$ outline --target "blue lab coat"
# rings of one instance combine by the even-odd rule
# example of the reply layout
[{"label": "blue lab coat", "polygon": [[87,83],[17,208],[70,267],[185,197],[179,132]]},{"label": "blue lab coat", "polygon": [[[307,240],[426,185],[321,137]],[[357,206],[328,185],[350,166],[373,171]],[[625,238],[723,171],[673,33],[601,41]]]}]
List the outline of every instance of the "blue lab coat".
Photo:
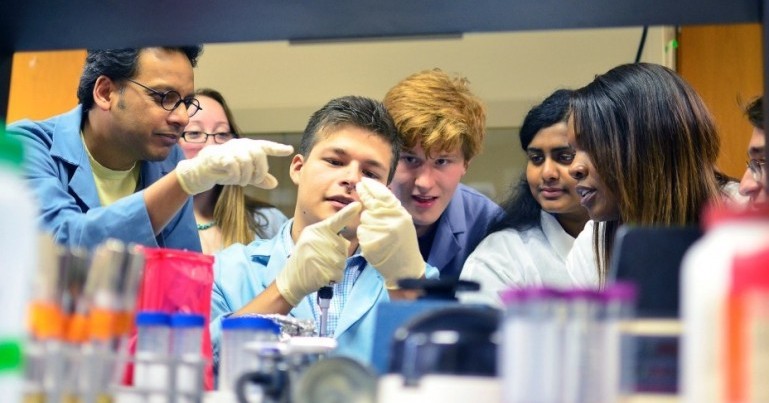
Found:
[{"label": "blue lab coat", "polygon": [[39,225],[44,230],[52,234],[58,243],[70,246],[79,246],[91,249],[108,238],[114,238],[147,246],[202,251],[197,232],[190,198],[159,235],[155,236],[144,200],[143,190],[175,168],[177,163],[184,158],[179,147],[175,147],[166,160],[156,162],[142,161],[139,182],[135,193],[106,207],[101,206],[88,157],[80,135],[83,112],[80,105],[68,112],[42,121],[23,120],[8,126],[7,133],[23,141],[25,155],[23,164],[24,174],[29,186],[36,195],[40,209]]},{"label": "blue lab coat", "polygon": [[[283,225],[279,234],[270,240],[258,239],[247,245],[235,244],[216,254],[214,268],[214,284],[212,293],[210,330],[215,362],[218,362],[221,333],[221,321],[244,306],[268,287],[283,268],[294,246],[290,236],[290,231],[293,219]],[[337,340],[338,344],[335,354],[352,357],[364,363],[370,363],[376,323],[375,307],[390,300],[381,275],[371,264],[366,264],[354,284],[340,315],[333,337]],[[298,305],[291,310],[289,315],[301,319],[314,319],[311,303],[313,296],[303,298]],[[426,278],[437,278],[437,269],[426,264]]]},{"label": "blue lab coat", "polygon": [[460,183],[446,209],[436,223],[435,236],[428,256],[425,260],[440,271],[440,278],[458,278],[465,262],[468,257],[485,236],[488,228],[495,218],[502,214],[502,209],[496,203],[477,191]]}]

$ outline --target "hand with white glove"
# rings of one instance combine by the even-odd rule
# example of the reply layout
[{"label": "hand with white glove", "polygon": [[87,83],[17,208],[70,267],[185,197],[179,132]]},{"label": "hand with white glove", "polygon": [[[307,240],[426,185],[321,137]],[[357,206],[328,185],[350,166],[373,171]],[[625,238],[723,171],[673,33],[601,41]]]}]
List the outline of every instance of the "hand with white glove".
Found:
[{"label": "hand with white glove", "polygon": [[359,216],[362,207],[359,202],[353,202],[326,219],[304,228],[284,268],[277,276],[275,282],[279,292],[287,302],[293,306],[297,305],[302,298],[333,281],[340,282],[349,252],[350,242],[339,234],[345,226],[350,224]]},{"label": "hand with white glove", "polygon": [[180,184],[186,193],[193,195],[209,190],[215,185],[251,185],[266,189],[275,188],[278,184],[277,179],[268,172],[267,156],[287,156],[293,153],[292,146],[269,141],[241,138],[228,141],[222,145],[203,148],[196,157],[179,162],[175,171]]},{"label": "hand with white glove", "polygon": [[386,288],[390,290],[399,289],[397,281],[402,278],[421,278],[425,273],[425,263],[419,250],[416,232],[412,218],[396,197],[384,184],[368,178],[362,178],[355,188],[364,207],[357,233],[362,255],[369,263],[381,273],[385,280]]}]

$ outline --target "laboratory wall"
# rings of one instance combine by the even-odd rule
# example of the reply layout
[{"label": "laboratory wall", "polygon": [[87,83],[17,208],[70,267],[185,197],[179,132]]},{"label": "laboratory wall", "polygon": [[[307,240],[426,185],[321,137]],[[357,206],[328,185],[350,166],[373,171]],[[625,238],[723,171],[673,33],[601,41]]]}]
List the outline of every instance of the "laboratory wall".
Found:
[{"label": "laboratory wall", "polygon": [[[625,28],[489,33],[431,38],[310,43],[282,41],[250,43],[206,44],[196,71],[196,87],[213,87],[225,95],[243,132],[251,136],[296,144],[310,114],[331,98],[352,94],[381,98],[391,86],[411,73],[435,67],[468,77],[473,89],[488,105],[488,134],[483,153],[473,161],[463,181],[500,202],[507,194],[510,184],[520,176],[525,163],[516,132],[527,110],[557,88],[583,86],[595,76],[617,65],[635,61],[642,33],[642,27]],[[744,170],[745,148],[751,131],[740,111],[740,100],[749,100],[761,91],[760,25],[740,25],[685,27],[679,30],[677,49],[674,40],[677,35],[675,27],[650,27],[640,60],[677,68],[702,94],[715,116],[724,136],[720,166],[728,174],[739,177]],[[8,115],[9,122],[23,118],[42,118],[66,111],[77,103],[75,93],[85,53],[82,49],[73,51],[17,53],[14,57]],[[273,170],[280,181],[279,189],[268,192],[250,189],[257,196],[278,206],[289,216],[293,214],[294,187],[288,178],[288,159],[272,159]]]}]

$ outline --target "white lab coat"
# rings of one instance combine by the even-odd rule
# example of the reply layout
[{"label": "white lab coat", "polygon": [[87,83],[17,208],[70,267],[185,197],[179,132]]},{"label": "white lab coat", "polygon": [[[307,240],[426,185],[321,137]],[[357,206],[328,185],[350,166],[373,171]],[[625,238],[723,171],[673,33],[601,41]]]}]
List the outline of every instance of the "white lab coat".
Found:
[{"label": "white lab coat", "polygon": [[[598,271],[595,252],[593,246],[593,235],[594,221],[590,220],[586,224],[582,231],[578,235],[570,252],[566,260],[566,270],[570,277],[572,282],[571,286],[579,288],[590,288],[597,289],[599,286]],[[599,243],[603,246],[603,241]],[[603,234],[600,238],[603,239]]]},{"label": "white lab coat", "polygon": [[[595,262],[591,267],[587,267],[593,258],[592,245],[592,222],[589,222],[582,234],[589,234],[578,243],[579,251],[574,251],[575,239],[564,230],[553,215],[543,211],[541,211],[541,228],[534,228],[524,231],[507,229],[493,233],[486,237],[468,258],[463,267],[460,279],[475,281],[481,284],[481,290],[477,292],[461,292],[458,296],[463,303],[479,303],[502,307],[499,292],[509,288],[517,288],[541,286],[564,288],[573,286],[577,280],[581,283],[589,281],[589,273],[579,273],[579,270],[591,270],[595,273]],[[571,262],[575,275],[571,274],[567,268],[567,261]]]}]

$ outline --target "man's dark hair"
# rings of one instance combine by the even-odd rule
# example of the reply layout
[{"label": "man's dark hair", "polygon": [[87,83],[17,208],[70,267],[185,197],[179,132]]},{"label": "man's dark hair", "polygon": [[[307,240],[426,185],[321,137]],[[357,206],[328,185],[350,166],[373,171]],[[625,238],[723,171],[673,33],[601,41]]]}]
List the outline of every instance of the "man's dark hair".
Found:
[{"label": "man's dark hair", "polygon": [[391,181],[398,163],[399,155],[402,144],[402,140],[391,117],[382,103],[373,99],[357,96],[347,96],[333,99],[312,115],[304,131],[300,144],[299,153],[306,157],[320,138],[331,130],[337,129],[347,125],[362,128],[372,132],[391,145],[393,158],[388,176],[387,183]]},{"label": "man's dark hair", "polygon": [[[84,113],[91,109],[94,103],[93,94],[95,83],[99,76],[103,75],[114,81],[135,77],[140,52],[147,48],[128,48],[126,49],[88,50],[85,66],[81,76],[77,92],[78,99],[83,109]],[[185,54],[194,68],[197,63],[197,59],[202,51],[202,46],[188,46],[184,47],[164,47],[163,49],[180,52]]]},{"label": "man's dark hair", "polygon": [[764,97],[758,97],[748,104],[745,112],[750,122],[754,127],[759,129],[764,130],[763,112],[762,99]]}]

